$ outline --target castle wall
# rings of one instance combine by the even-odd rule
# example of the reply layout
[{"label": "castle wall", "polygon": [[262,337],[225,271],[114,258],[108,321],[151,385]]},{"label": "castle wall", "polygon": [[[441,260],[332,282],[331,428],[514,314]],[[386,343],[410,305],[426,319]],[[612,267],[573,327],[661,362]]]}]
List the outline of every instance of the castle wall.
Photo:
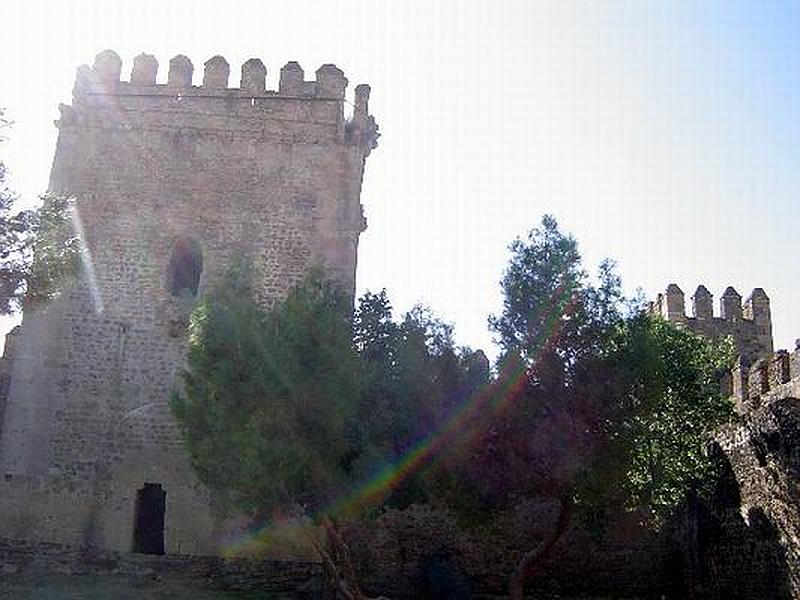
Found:
[{"label": "castle wall", "polygon": [[[757,539],[774,539],[786,572],[785,576],[793,598],[800,598],[800,454],[800,394],[800,379],[785,383],[773,393],[760,396],[756,402],[751,402],[741,420],[718,431],[715,438],[730,464],[738,489],[738,509],[749,529]],[[739,548],[740,555],[744,548]]]},{"label": "castle wall", "polygon": [[714,314],[711,294],[702,284],[693,295],[691,315],[686,314],[683,291],[672,283],[651,306],[651,310],[679,326],[716,340],[731,336],[739,355],[724,388],[735,404],[738,418],[715,432],[708,450],[718,468],[713,495],[703,501],[690,494],[682,515],[675,518],[687,535],[681,536],[688,586],[703,597],[716,598],[743,597],[800,597],[800,399],[800,350],[773,352],[772,329],[769,299],[761,288],[756,288],[745,301],[731,286],[721,296],[719,314]]},{"label": "castle wall", "polygon": [[357,243],[365,224],[359,198],[365,157],[374,144],[374,123],[366,112],[367,88],[360,86],[361,105],[350,122],[344,120],[342,102],[347,79],[331,64],[319,69],[316,80],[307,83],[295,62],[283,68],[279,92],[264,91],[261,61],[246,62],[241,88],[227,88],[227,63],[218,56],[207,63],[203,87],[191,87],[191,65],[184,56],[171,60],[168,85],[156,85],[152,57],[137,57],[131,83],[119,82],[119,58],[107,52],[99,54],[93,69],[79,68],[72,106],[62,106],[58,142],[51,175],[51,190],[75,196],[76,228],[85,241],[85,271],[79,284],[43,311],[25,315],[13,364],[0,443],[0,537],[89,544],[121,551],[130,551],[136,493],[145,483],[160,483],[166,492],[165,541],[167,553],[214,553],[230,525],[214,513],[210,496],[195,478],[167,403],[177,385],[187,350],[186,323],[194,299],[170,293],[170,261],[177,241],[190,239],[203,253],[198,297],[217,283],[233,257],[242,254],[251,257],[257,270],[258,296],[266,304],[283,296],[313,263],[321,263],[350,293],[354,293]]},{"label": "castle wall", "polygon": [[[712,537],[722,542],[707,552],[707,560],[717,571],[721,581],[740,581],[746,584],[740,573],[754,566],[759,574],[771,573],[774,581],[782,582],[787,591],[776,597],[800,597],[800,453],[800,348],[792,353],[781,351],[760,358],[750,365],[740,358],[732,373],[732,394],[740,418],[715,432],[714,441],[729,467],[733,484],[729,493],[730,513],[721,525],[710,528]],[[759,556],[756,551],[758,547],[771,549]],[[729,547],[727,553],[721,551],[726,539]]]}]

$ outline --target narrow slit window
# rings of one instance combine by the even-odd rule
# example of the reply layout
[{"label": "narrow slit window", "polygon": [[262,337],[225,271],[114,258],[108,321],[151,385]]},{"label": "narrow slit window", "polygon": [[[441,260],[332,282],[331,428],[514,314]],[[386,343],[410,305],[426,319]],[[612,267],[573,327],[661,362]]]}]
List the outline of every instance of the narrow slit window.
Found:
[{"label": "narrow slit window", "polygon": [[168,266],[167,283],[167,288],[172,295],[177,297],[186,296],[196,297],[198,291],[203,265],[202,252],[198,243],[190,239],[182,238],[175,241]]}]

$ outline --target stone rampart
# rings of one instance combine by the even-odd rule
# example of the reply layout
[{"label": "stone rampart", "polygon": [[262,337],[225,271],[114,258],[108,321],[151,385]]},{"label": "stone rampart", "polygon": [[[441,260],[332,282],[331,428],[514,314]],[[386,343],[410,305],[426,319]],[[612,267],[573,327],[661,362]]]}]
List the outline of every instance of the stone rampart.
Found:
[{"label": "stone rampart", "polygon": [[783,349],[770,355],[763,356],[749,365],[740,357],[731,372],[731,392],[736,401],[738,411],[743,414],[762,404],[789,397],[800,398],[800,347],[791,353]]},{"label": "stone rampart", "polygon": [[683,291],[673,283],[651,305],[651,310],[673,323],[714,340],[730,336],[738,352],[736,364],[723,380],[723,391],[735,404],[737,419],[715,432],[710,451],[719,469],[713,494],[703,501],[695,493],[688,496],[684,513],[675,519],[675,536],[681,548],[686,587],[702,598],[800,598],[800,454],[800,347],[791,353],[784,350],[773,352],[770,301],[762,288],[755,288],[745,302],[731,286],[721,295],[719,315],[714,315],[712,294],[701,284],[693,295],[691,315],[686,314]]},{"label": "stone rampart", "polygon": [[[755,548],[754,544],[770,547],[773,557],[765,567],[780,574],[793,598],[800,597],[800,348],[791,353],[782,351],[761,357],[748,367],[741,357],[731,373],[731,391],[739,416],[737,420],[716,432],[714,441],[730,470],[732,507],[741,523],[722,528],[735,543],[742,536],[733,534],[737,529],[747,533],[748,543],[744,540],[739,548],[729,547],[727,562],[731,564],[749,547]],[[716,551],[708,554],[721,565],[726,557]]]},{"label": "stone rampart", "polygon": [[[536,547],[551,534],[558,512],[558,503],[549,498],[535,498],[523,503],[491,524],[471,530],[458,525],[453,516],[441,510],[423,505],[413,505],[403,510],[389,510],[370,522],[350,524],[344,534],[349,543],[354,562],[364,587],[374,594],[380,593],[392,598],[507,598],[509,580],[523,554]],[[669,573],[672,549],[668,540],[641,526],[633,518],[612,523],[605,535],[595,536],[578,526],[570,528],[548,559],[527,582],[526,588],[534,597],[563,598],[647,598],[670,597],[673,587],[681,589],[680,573]]]}]

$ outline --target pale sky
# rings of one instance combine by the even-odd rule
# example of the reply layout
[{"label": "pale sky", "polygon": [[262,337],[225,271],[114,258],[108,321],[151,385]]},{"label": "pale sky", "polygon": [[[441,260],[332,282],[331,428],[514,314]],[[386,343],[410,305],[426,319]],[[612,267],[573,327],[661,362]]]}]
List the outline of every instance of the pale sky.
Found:
[{"label": "pale sky", "polygon": [[56,137],[57,105],[70,102],[75,68],[109,47],[123,57],[123,78],[128,78],[133,57],[144,50],[160,61],[159,81],[165,81],[168,59],[181,52],[194,61],[196,85],[202,77],[202,63],[220,53],[231,63],[231,85],[237,85],[239,67],[249,57],[260,57],[268,69],[268,87],[275,89],[280,66],[297,59],[310,79],[321,63],[336,62],[354,86],[362,81],[373,86],[370,107],[382,130],[379,146],[368,159],[362,196],[369,227],[360,240],[358,290],[387,288],[398,313],[421,301],[455,324],[457,341],[495,353],[486,324],[487,315],[500,310],[499,283],[511,240],[537,224],[544,213],[552,213],[577,239],[588,266],[593,267],[604,257],[615,259],[628,290],[641,286],[650,297],[674,280],[689,297],[701,282],[718,298],[728,284],[746,296],[753,287],[763,287],[772,300],[776,347],[793,348],[800,331],[800,265],[794,243],[800,231],[800,10],[798,2],[617,2],[505,0],[335,1],[85,1],[4,0],[0,8],[0,103],[16,123],[0,150],[14,188],[31,203],[46,188]]}]

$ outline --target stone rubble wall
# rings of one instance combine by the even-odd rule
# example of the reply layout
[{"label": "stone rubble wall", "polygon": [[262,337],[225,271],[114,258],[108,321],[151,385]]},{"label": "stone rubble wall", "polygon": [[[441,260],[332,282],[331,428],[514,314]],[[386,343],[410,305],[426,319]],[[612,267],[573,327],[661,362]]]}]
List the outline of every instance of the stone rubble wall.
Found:
[{"label": "stone rubble wall", "polygon": [[[738,511],[748,527],[758,532],[757,539],[767,539],[774,544],[786,569],[785,578],[793,597],[800,598],[800,400],[800,396],[778,394],[760,398],[760,406],[751,406],[740,422],[722,429],[716,436],[717,443],[729,461],[738,491]],[[746,553],[749,547],[744,543],[738,550]],[[787,392],[791,385],[786,383],[783,392]]]},{"label": "stone rubble wall", "polygon": [[282,598],[288,600],[315,600],[328,597],[320,565],[315,563],[254,560],[241,558],[233,559],[179,555],[160,557],[104,551],[85,552],[72,546],[49,543],[33,543],[23,540],[0,540],[0,595],[3,595],[3,583],[19,578],[41,577],[56,573],[78,578],[107,574],[121,575],[133,578],[165,579],[170,578],[190,582],[192,586],[215,590],[257,593],[268,598]]},{"label": "stone rubble wall", "polygon": [[735,400],[737,409],[740,414],[745,415],[757,410],[763,405],[785,398],[800,398],[800,346],[791,353],[783,349],[773,354],[763,356],[749,365],[740,357],[731,372],[731,386],[730,391]]},{"label": "stone rubble wall", "polygon": [[[443,597],[507,597],[509,579],[523,553],[533,549],[550,534],[558,513],[557,502],[544,498],[529,500],[490,525],[470,531],[458,526],[453,516],[443,511],[424,505],[414,505],[404,510],[388,510],[373,521],[352,524],[344,532],[362,582],[367,590],[394,598]],[[556,546],[552,555],[528,581],[525,588],[534,596],[574,598],[593,597],[637,598],[673,596],[672,588],[680,576],[669,572],[672,548],[668,540],[638,526],[631,520],[612,524],[606,535],[596,537],[577,526],[572,528]]]}]

